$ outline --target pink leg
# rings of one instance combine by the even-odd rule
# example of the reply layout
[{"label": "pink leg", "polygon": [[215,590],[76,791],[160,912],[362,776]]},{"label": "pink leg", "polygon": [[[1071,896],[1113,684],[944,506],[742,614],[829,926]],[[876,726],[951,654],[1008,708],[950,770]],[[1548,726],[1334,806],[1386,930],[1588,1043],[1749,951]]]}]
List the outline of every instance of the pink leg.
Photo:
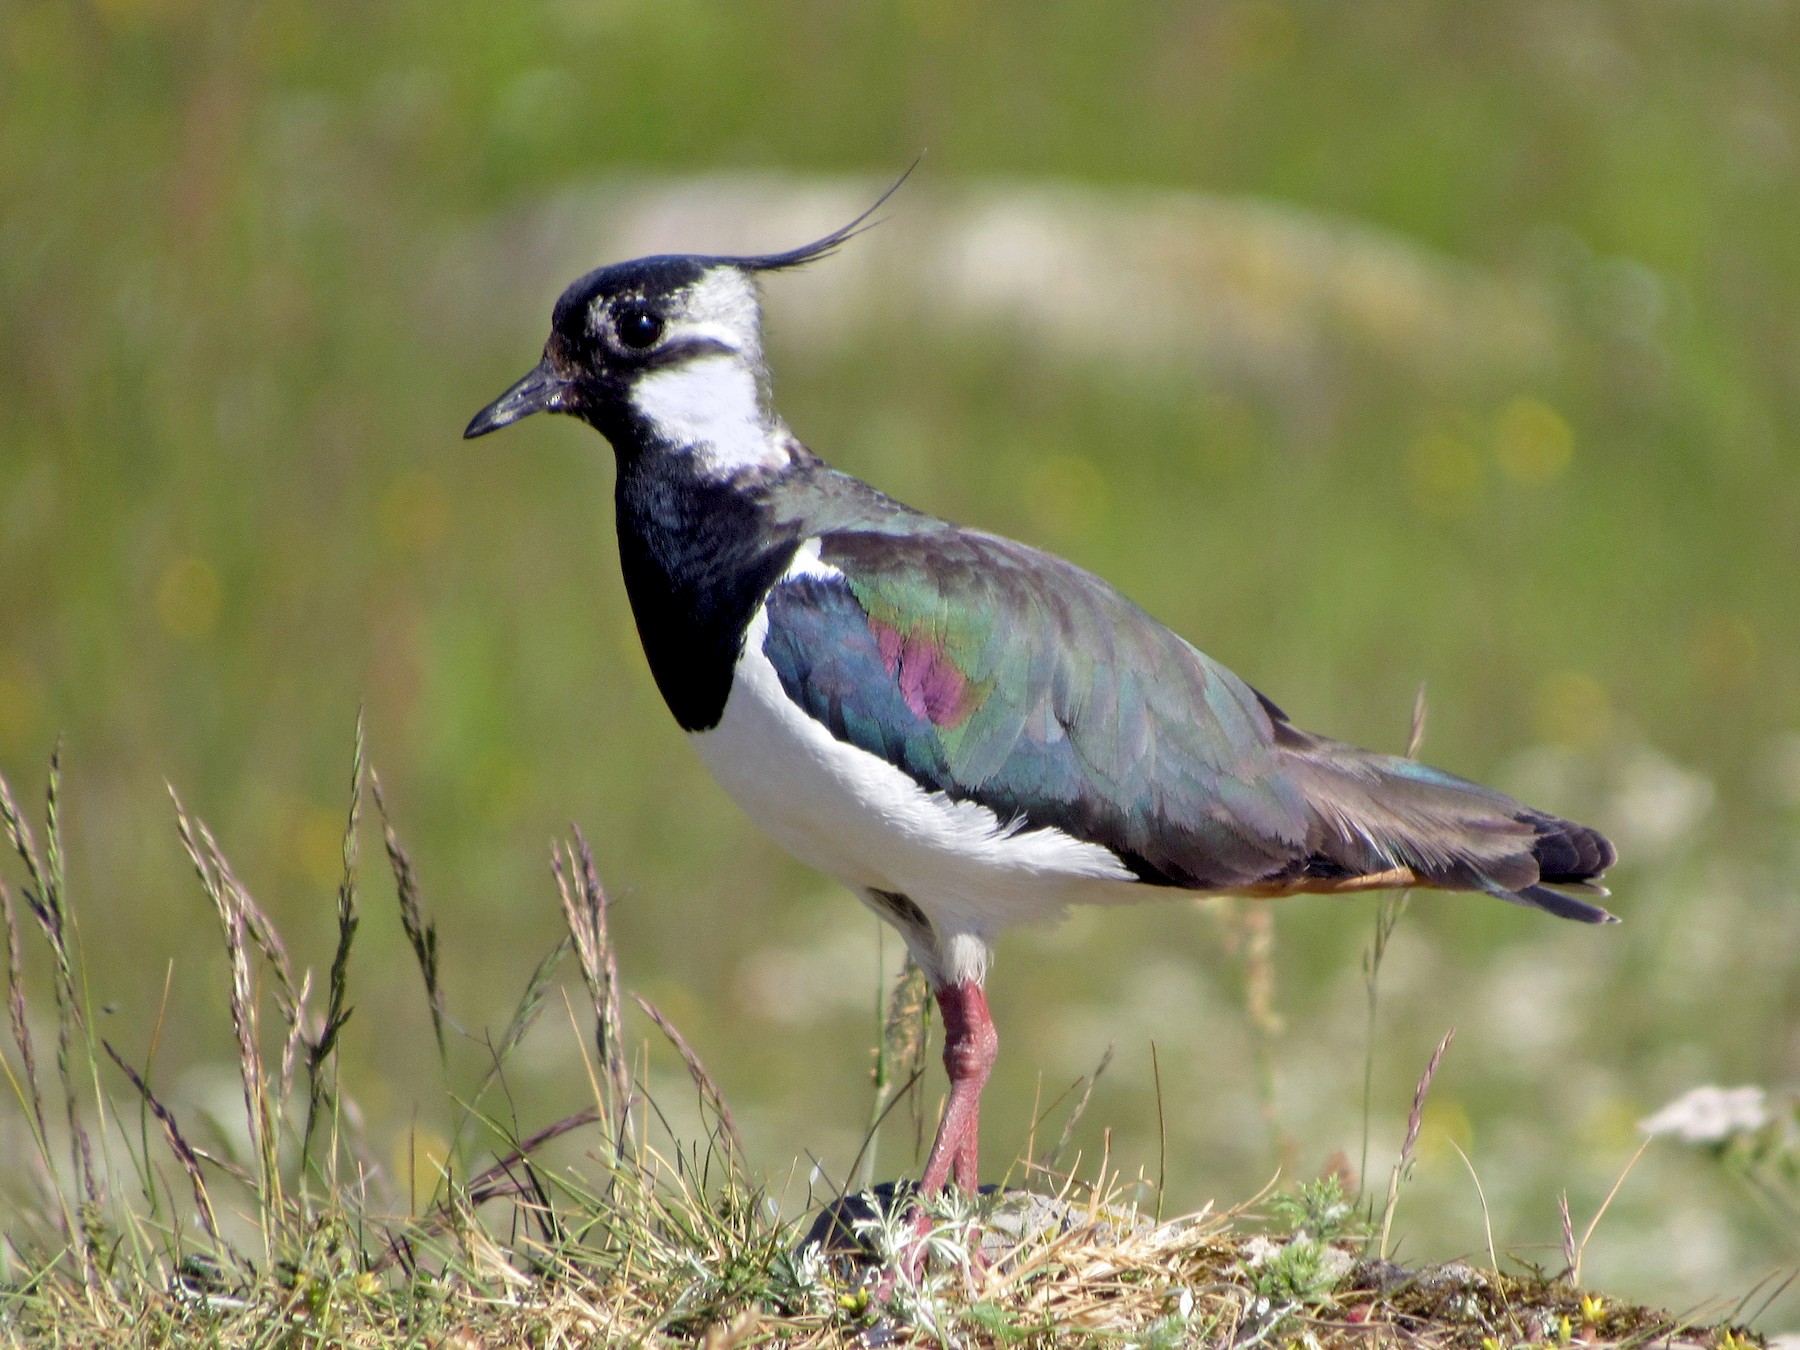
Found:
[{"label": "pink leg", "polygon": [[[918,1188],[918,1197],[934,1194],[953,1182],[971,1194],[978,1190],[979,1098],[997,1054],[998,1040],[981,986],[972,980],[940,988],[936,993],[945,1029],[944,1061],[950,1084],[948,1100]],[[931,1222],[922,1205],[915,1204],[911,1221],[912,1241],[899,1266],[910,1279],[917,1279],[925,1254],[924,1239]],[[897,1271],[889,1270],[877,1289],[883,1298],[891,1292]]]},{"label": "pink leg", "polygon": [[979,1098],[997,1054],[998,1040],[982,987],[972,980],[939,988],[937,997],[945,1029],[944,1059],[950,1087],[945,1110],[920,1183],[920,1193],[929,1195],[945,1187],[951,1180],[970,1193],[978,1189]]}]

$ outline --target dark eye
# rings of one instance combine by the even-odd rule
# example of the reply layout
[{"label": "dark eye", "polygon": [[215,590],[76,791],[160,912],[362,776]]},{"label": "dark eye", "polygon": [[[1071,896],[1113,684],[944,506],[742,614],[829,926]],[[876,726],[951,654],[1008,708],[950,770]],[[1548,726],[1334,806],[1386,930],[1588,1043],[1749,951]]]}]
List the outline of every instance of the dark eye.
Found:
[{"label": "dark eye", "polygon": [[654,345],[662,335],[665,323],[658,315],[643,307],[633,306],[621,310],[616,316],[614,326],[619,342],[626,347],[636,350],[644,350]]}]

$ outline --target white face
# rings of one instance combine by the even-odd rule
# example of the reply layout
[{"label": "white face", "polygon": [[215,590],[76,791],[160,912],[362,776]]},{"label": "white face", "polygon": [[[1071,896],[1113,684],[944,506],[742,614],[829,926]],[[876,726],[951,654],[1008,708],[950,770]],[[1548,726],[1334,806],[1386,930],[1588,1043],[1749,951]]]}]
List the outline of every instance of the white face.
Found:
[{"label": "white face", "polygon": [[[632,404],[664,441],[693,457],[709,477],[731,477],[743,472],[777,469],[791,462],[787,432],[766,408],[762,360],[759,305],[751,279],[735,267],[719,265],[669,303],[660,307],[667,324],[655,348],[678,348],[688,343],[704,344],[695,354],[640,376],[630,390]],[[610,327],[612,318],[602,312],[593,321]]]},{"label": "white face", "polygon": [[[762,359],[759,300],[751,278],[735,266],[720,265],[703,274],[699,280],[672,298],[660,301],[656,308],[667,324],[655,346],[669,347],[693,340],[705,340],[726,347],[749,363],[759,365]],[[612,329],[622,302],[605,297],[595,299],[587,320],[591,334],[611,347],[620,346]]]},{"label": "white face", "polygon": [[713,269],[685,293],[682,312],[670,326],[675,337],[688,336],[709,338],[735,350],[749,363],[760,365],[762,358],[759,300],[753,283],[745,273],[734,267],[722,266]]}]

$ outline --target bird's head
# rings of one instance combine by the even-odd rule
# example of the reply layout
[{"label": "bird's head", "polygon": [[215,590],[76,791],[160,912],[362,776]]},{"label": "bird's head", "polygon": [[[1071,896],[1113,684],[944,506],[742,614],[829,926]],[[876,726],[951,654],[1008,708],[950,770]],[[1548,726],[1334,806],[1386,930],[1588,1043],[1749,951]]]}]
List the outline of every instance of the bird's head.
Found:
[{"label": "bird's head", "polygon": [[566,289],[554,308],[551,331],[539,364],[472,419],[465,437],[482,436],[539,411],[578,416],[608,435],[615,445],[662,444],[679,451],[705,421],[730,418],[750,429],[766,425],[759,308],[752,271],[742,260],[673,254],[618,263],[583,276]]},{"label": "bird's head", "polygon": [[464,437],[482,436],[539,411],[576,415],[606,435],[620,453],[645,449],[698,456],[704,467],[727,473],[785,462],[778,425],[767,406],[756,279],[760,274],[794,268],[827,255],[865,228],[871,216],[900,185],[897,181],[868,211],[825,237],[784,253],[756,256],[662,255],[613,264],[590,273],[569,285],[555,305],[551,332],[539,364],[470,421]]}]

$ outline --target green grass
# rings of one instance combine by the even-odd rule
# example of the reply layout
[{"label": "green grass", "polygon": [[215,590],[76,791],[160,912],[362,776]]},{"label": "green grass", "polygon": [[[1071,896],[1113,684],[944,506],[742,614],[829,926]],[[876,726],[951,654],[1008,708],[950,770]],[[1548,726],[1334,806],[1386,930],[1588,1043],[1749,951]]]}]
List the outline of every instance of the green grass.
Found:
[{"label": "green grass", "polygon": [[[1323,4],[1028,6],[626,3],[492,6],[21,0],[0,34],[0,767],[24,784],[64,734],[68,878],[85,923],[70,951],[105,992],[91,1024],[155,1084],[215,1115],[241,1096],[216,917],[167,825],[164,780],[213,828],[326,998],[343,868],[342,750],[357,705],[437,924],[437,1006],[419,998],[413,940],[391,905],[363,907],[343,1042],[371,1147],[391,1173],[419,1139],[469,1138],[443,1088],[470,1096],[563,923],[541,877],[545,844],[571,815],[591,824],[639,988],[709,1064],[758,1170],[815,1155],[834,1178],[849,1170],[869,1115],[863,1070],[896,948],[848,899],[762,841],[708,780],[655,698],[626,612],[610,540],[606,448],[573,424],[463,446],[463,422],[534,359],[556,288],[607,247],[599,205],[557,234],[537,227],[570,192],[643,200],[665,179],[764,170],[796,192],[822,174],[884,181],[929,149],[868,257],[961,190],[1046,181],[1090,192],[1128,227],[1149,188],[1267,206],[1277,279],[1283,224],[1388,239],[1403,257],[1542,304],[1547,326],[1517,359],[1462,346],[1414,360],[1274,287],[1269,313],[1298,336],[1282,361],[1126,368],[1049,349],[1032,333],[891,314],[823,346],[780,326],[771,339],[782,410],[821,454],[926,508],[1048,545],[1094,567],[1321,732],[1398,749],[1418,683],[1430,685],[1432,760],[1623,832],[1614,932],[1592,936],[1498,905],[1419,897],[1388,949],[1374,1040],[1370,1166],[1384,1179],[1420,1065],[1458,1027],[1426,1112],[1403,1223],[1419,1258],[1480,1248],[1460,1146],[1480,1171],[1501,1247],[1559,1252],[1558,1193],[1590,1215],[1639,1141],[1634,1122],[1695,1084],[1797,1081],[1800,636],[1791,595],[1800,538],[1800,233],[1795,14],[1784,6]],[[988,1138],[1016,1152],[1044,1101],[1118,1045],[1070,1151],[1154,1172],[1166,1157],[1170,1213],[1361,1154],[1369,902],[1295,901],[1268,914],[1265,1018],[1245,1013],[1239,922],[1178,906],[1078,917],[1059,933],[1008,936],[991,991],[1004,1049],[988,1094]],[[1657,1145],[1618,1196],[1591,1274],[1623,1295],[1694,1302],[1799,1260],[1791,1231],[1699,1157]],[[520,1123],[561,1118],[584,1071],[572,1036],[515,1050],[507,1081]],[[1532,420],[1567,429],[1567,463],[1545,480],[1517,473]],[[1712,805],[1680,829],[1647,811],[1687,785]],[[56,1006],[56,958],[25,951],[34,1008]],[[913,1123],[897,1110],[882,1135],[884,1173],[905,1170]],[[1136,314],[1125,298],[1082,311],[1098,341]],[[31,1176],[0,1167],[0,1209],[27,1193]],[[55,1077],[55,1026],[43,1016],[41,1069]],[[9,1105],[6,1156],[31,1156]]]},{"label": "green grass", "polygon": [[[1761,1342],[1719,1306],[1677,1317],[1580,1289],[1580,1251],[1570,1236],[1564,1273],[1463,1265],[1408,1268],[1387,1260],[1393,1213],[1443,1046],[1425,1072],[1379,1224],[1372,1198],[1348,1195],[1336,1174],[1232,1208],[1165,1219],[1127,1198],[1146,1189],[1101,1165],[1091,1182],[1028,1160],[1018,1171],[1051,1201],[1048,1222],[1028,1223],[1026,1193],[935,1199],[917,1272],[900,1269],[914,1237],[906,1205],[850,1211],[822,1244],[805,1231],[820,1190],[794,1215],[749,1167],[727,1101],[677,1029],[640,996],[637,1001],[683,1062],[704,1134],[679,1134],[642,1069],[647,1047],[628,1048],[609,898],[581,833],[557,848],[555,874],[568,931],[535,973],[473,1091],[449,1096],[459,1138],[397,1176],[378,1159],[338,1053],[354,1022],[350,970],[365,903],[360,864],[363,791],[373,780],[358,731],[342,854],[337,946],[319,987],[236,874],[206,824],[175,803],[175,827],[218,917],[241,1090],[240,1132],[159,1088],[154,1056],[136,1067],[95,1030],[95,993],[66,939],[79,925],[66,893],[55,764],[40,837],[0,778],[0,820],[26,878],[19,893],[56,965],[57,1080],[41,1078],[20,966],[22,935],[9,890],[5,899],[11,1046],[3,1063],[35,1149],[36,1186],[0,1232],[0,1332],[14,1345],[267,1346],[726,1345],[826,1346],[907,1343],[975,1346],[1358,1345],[1372,1332],[1408,1346],[1668,1345],[1730,1350]],[[583,1052],[590,1103],[529,1132],[508,1118],[506,1069],[553,995],[558,964],[574,958],[594,1040]],[[434,975],[435,923],[383,802],[383,840],[434,1026],[455,1021]],[[926,1041],[925,1008],[906,978],[897,986],[881,1054],[906,1063]]]}]

